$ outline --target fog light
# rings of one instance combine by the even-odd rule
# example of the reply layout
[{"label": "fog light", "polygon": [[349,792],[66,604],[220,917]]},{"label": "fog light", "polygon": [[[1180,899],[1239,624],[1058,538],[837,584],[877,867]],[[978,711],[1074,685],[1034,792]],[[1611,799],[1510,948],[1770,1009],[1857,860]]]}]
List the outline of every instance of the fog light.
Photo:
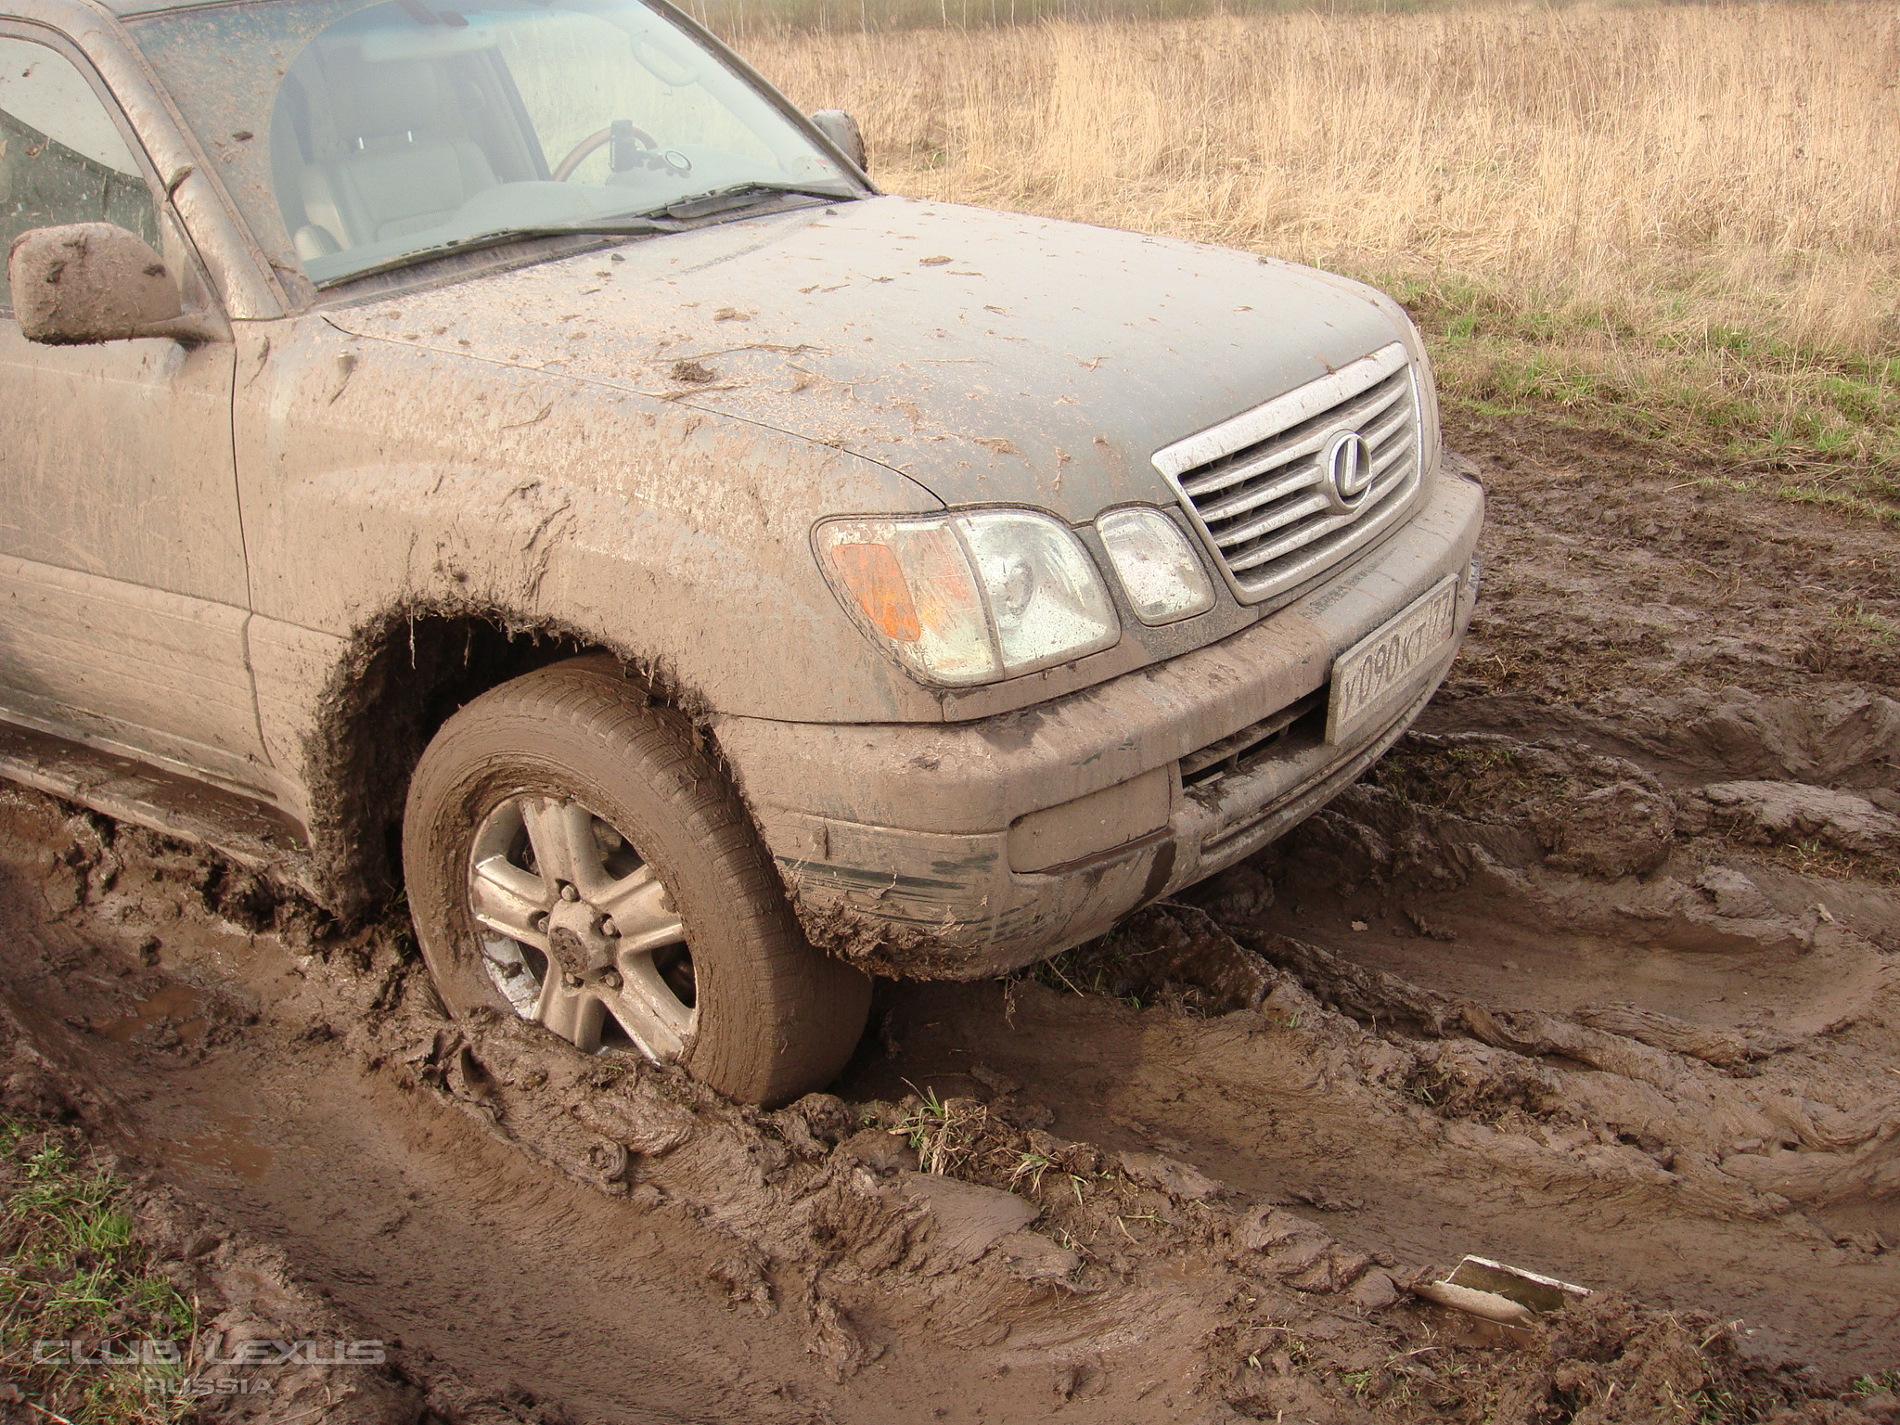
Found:
[{"label": "fog light", "polygon": [[1138,618],[1147,625],[1165,625],[1207,612],[1214,604],[1214,589],[1188,537],[1161,511],[1151,508],[1122,508],[1102,515],[1095,523],[1114,569]]}]

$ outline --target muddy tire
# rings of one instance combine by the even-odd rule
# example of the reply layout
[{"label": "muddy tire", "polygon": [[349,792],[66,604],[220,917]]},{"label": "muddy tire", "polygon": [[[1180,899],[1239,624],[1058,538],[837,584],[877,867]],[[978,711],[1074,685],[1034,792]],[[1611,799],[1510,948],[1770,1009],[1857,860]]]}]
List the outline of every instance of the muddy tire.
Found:
[{"label": "muddy tire", "polygon": [[728,782],[677,712],[651,705],[611,660],[587,658],[551,666],[487,692],[448,720],[427,748],[412,779],[404,821],[403,858],[409,904],[426,962],[447,1008],[459,1017],[485,1006],[537,1020],[586,1051],[619,1045],[683,1066],[696,1077],[739,1100],[776,1105],[820,1087],[838,1073],[861,1035],[871,993],[868,978],[805,941],[755,831]]}]

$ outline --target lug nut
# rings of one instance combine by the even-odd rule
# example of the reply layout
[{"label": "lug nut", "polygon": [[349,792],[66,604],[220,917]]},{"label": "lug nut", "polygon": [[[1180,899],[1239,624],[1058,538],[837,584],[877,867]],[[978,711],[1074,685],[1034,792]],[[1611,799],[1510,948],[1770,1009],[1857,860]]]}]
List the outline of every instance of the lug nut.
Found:
[{"label": "lug nut", "polygon": [[574,902],[579,899],[579,893],[572,884],[562,883],[560,887],[560,896],[563,901]]},{"label": "lug nut", "polygon": [[583,988],[584,984],[583,978],[578,974],[571,972],[563,972],[562,981],[565,987],[572,990]]},{"label": "lug nut", "polygon": [[549,923],[549,915],[545,912],[536,912],[531,917],[531,928],[537,931],[545,932]]},{"label": "lug nut", "polygon": [[601,918],[599,929],[600,933],[606,938],[615,939],[620,938],[620,932],[615,922],[611,916]]},{"label": "lug nut", "polygon": [[611,990],[619,990],[623,983],[622,977],[618,971],[609,969],[599,975],[599,982],[602,987]]}]

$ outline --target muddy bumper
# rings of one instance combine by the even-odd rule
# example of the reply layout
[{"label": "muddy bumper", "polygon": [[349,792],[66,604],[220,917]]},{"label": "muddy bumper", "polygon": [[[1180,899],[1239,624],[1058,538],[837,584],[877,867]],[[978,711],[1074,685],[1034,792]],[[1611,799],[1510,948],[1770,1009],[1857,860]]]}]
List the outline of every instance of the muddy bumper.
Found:
[{"label": "muddy bumper", "polygon": [[[1354,780],[1401,735],[1443,680],[1468,623],[1475,594],[1472,560],[1484,502],[1477,485],[1445,472],[1420,512],[1399,532],[1329,581],[1239,635],[1075,694],[1004,716],[957,724],[817,725],[728,717],[716,733],[811,939],[878,973],[971,980],[1005,972],[1097,936],[1137,906],[1224,869],[1280,836]],[[1334,661],[1450,585],[1454,633],[1393,685],[1347,729],[1329,729]]]}]

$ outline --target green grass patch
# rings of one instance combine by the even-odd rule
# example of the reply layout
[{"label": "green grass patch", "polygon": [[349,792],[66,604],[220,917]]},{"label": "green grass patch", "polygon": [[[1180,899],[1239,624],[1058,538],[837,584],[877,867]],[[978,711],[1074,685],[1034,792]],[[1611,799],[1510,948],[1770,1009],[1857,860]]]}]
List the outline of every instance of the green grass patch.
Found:
[{"label": "green grass patch", "polygon": [[1826,506],[1860,518],[1900,524],[1900,357],[1807,348],[1735,326],[1693,324],[1691,302],[1650,301],[1634,315],[1566,301],[1557,293],[1495,291],[1464,277],[1434,277],[1367,271],[1356,274],[1393,292],[1411,310],[1432,350],[1445,405],[1480,421],[1535,414],[1615,434],[1652,449],[1659,459],[1724,468],[1723,482],[1780,500]]},{"label": "green grass patch", "polygon": [[196,1311],[152,1265],[133,1238],[133,1221],[124,1207],[124,1184],[32,1124],[0,1117],[0,1252],[0,1349],[8,1379],[34,1407],[35,1418],[70,1421],[72,1425],[176,1425],[193,1417],[193,1403],[180,1392],[186,1367],[147,1343],[169,1343],[184,1357],[197,1330]]}]

